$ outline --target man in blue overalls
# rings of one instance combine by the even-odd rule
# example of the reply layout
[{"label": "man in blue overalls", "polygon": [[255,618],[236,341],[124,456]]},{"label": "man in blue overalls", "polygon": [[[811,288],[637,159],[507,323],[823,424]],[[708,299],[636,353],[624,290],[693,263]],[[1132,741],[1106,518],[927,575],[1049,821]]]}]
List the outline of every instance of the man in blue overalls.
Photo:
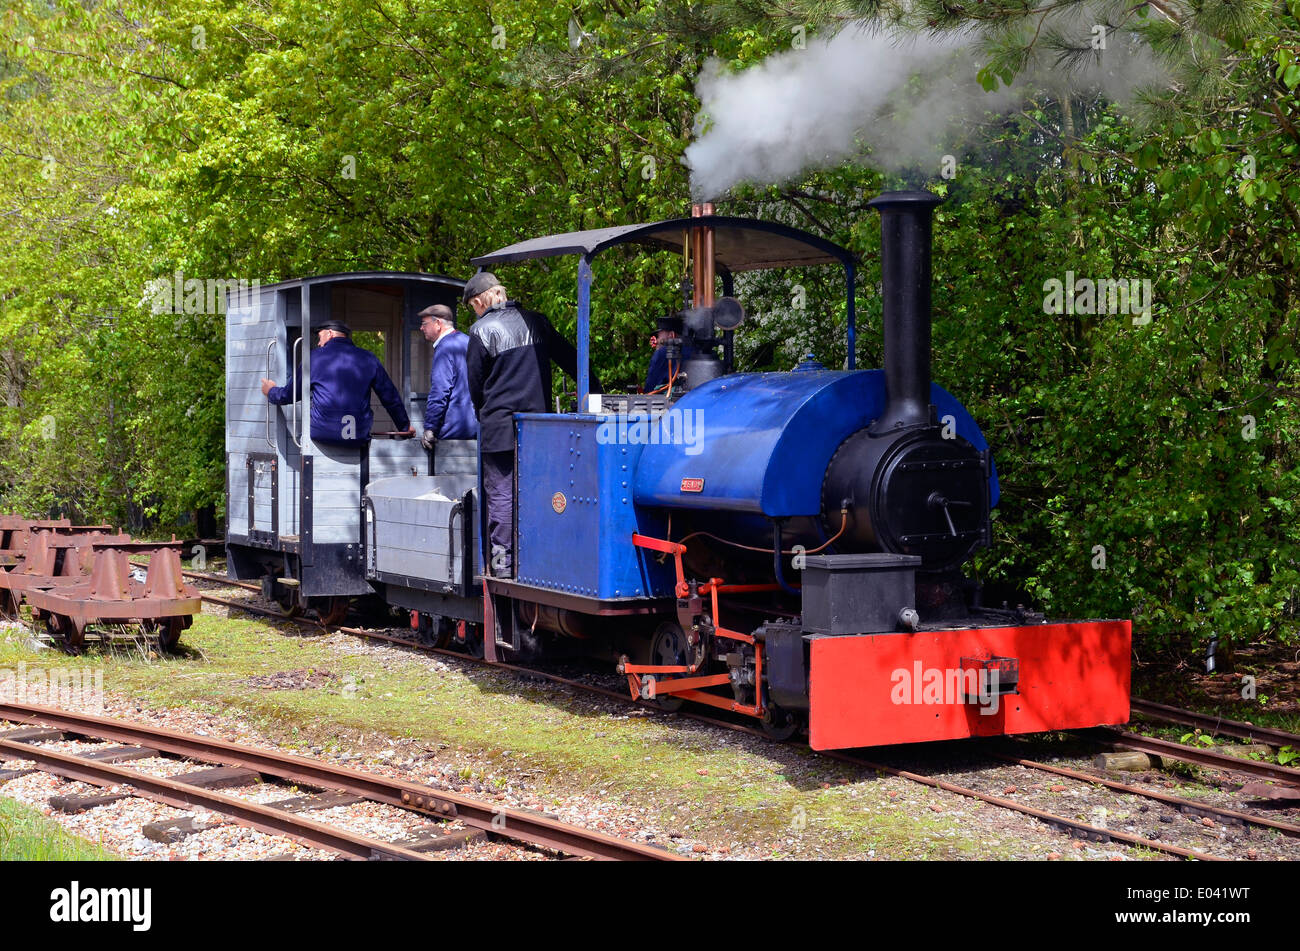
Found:
[{"label": "man in blue overalls", "polygon": [[[399,393],[378,358],[368,351],[353,344],[350,329],[342,321],[332,320],[318,326],[316,351],[311,359],[311,437],[314,442],[354,445],[369,442],[374,415],[370,406],[370,392],[374,391],[390,415],[399,433],[408,439],[416,435]],[[271,403],[282,405],[293,402],[295,394],[301,399],[301,386],[277,386],[273,380],[262,378],[261,390]]]}]

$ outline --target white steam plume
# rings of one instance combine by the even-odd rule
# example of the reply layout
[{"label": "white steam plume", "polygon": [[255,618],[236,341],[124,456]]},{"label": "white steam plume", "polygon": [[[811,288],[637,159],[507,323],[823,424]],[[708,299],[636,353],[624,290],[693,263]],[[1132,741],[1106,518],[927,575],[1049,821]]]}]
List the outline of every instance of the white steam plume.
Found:
[{"label": "white steam plume", "polygon": [[[955,151],[969,126],[989,113],[1005,113],[1017,107],[1034,88],[1101,87],[1111,100],[1124,101],[1139,86],[1160,79],[1161,73],[1148,57],[1132,56],[1133,47],[1111,34],[1108,51],[1076,72],[1038,70],[1019,78],[1014,86],[987,93],[975,79],[980,64],[972,36],[916,37],[905,39],[851,26],[829,39],[809,41],[806,49],[785,51],[741,72],[727,72],[716,59],[706,63],[696,87],[702,107],[696,123],[696,139],[685,151],[696,199],[718,198],[736,183],[777,184],[791,180],[808,168],[825,167],[869,153],[870,164],[890,172],[912,167],[938,170],[942,154]],[[1089,36],[1087,23],[1073,22],[1068,26]],[[1086,13],[1071,20],[1093,22]]]}]

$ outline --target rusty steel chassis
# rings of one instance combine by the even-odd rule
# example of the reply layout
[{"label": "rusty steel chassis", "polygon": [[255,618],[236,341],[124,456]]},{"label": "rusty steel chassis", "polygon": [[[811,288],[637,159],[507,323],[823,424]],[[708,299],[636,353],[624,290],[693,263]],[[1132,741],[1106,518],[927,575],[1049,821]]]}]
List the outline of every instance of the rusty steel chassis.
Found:
[{"label": "rusty steel chassis", "polygon": [[[16,617],[23,602],[31,606],[35,620],[44,620],[52,636],[68,653],[80,652],[89,624],[138,622],[146,632],[158,634],[161,648],[173,649],[201,606],[197,590],[181,584],[180,542],[138,542],[124,535],[109,535],[110,526],[72,526],[68,520],[41,521],[0,517],[0,535],[3,539],[0,597]],[[149,554],[148,575],[143,585],[130,580],[128,573],[129,554]]]},{"label": "rusty steel chassis", "polygon": [[[1082,821],[1044,811],[1004,798],[846,753],[822,750],[818,755],[975,799],[1035,818],[1052,827],[1078,834],[1081,838],[1099,841],[1111,840],[1183,858],[1207,861],[1226,861],[1220,857],[1119,831],[1099,828]],[[1230,823],[1269,829],[1291,837],[1300,837],[1300,825],[1187,800],[1102,777],[1028,759],[993,752],[989,755],[1005,762],[1093,784],[1166,804],[1190,815],[1216,817]],[[253,614],[369,639],[485,665],[490,663],[456,651],[427,647],[409,639],[355,628],[332,628],[306,618],[288,618],[277,612],[203,593],[204,600]],[[543,679],[583,692],[600,695],[621,702],[633,702],[655,712],[664,712],[653,705],[630,699],[627,695],[533,669],[497,662],[490,666]],[[759,729],[683,710],[677,715],[728,730],[743,732],[775,743]],[[1251,772],[1253,767],[1267,766],[1222,754],[1214,764],[1220,768]],[[186,572],[190,575],[210,582],[260,591],[260,586],[237,582],[217,576]],[[1136,734],[1113,731],[1125,745],[1144,739]],[[1278,736],[1300,744],[1300,737],[1275,731]],[[1173,759],[1180,758],[1175,752],[1163,751],[1160,755]],[[1290,770],[1297,779],[1300,771]]]}]

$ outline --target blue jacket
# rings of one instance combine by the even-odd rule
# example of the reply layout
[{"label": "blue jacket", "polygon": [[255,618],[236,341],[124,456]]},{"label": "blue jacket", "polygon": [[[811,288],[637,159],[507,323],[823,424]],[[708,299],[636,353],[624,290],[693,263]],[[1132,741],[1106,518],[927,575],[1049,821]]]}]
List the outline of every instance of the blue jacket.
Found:
[{"label": "blue jacket", "polygon": [[[369,441],[373,422],[370,400],[371,389],[377,394],[399,431],[410,428],[409,417],[398,392],[378,358],[368,351],[353,344],[350,339],[336,337],[312,352],[311,359],[311,437],[313,441],[352,444]],[[268,393],[268,401],[278,405],[290,404],[293,393],[291,386],[273,387]],[[300,368],[295,368],[295,378],[300,380]]]},{"label": "blue jacket", "polygon": [[429,389],[424,419],[424,429],[433,431],[438,439],[471,439],[478,437],[478,423],[470,397],[467,379],[466,354],[469,343],[468,335],[459,331],[450,331],[440,338],[433,350]]},{"label": "blue jacket", "polygon": [[[670,378],[669,365],[666,348],[662,344],[653,350],[648,366],[647,374],[643,390],[648,393],[667,384]],[[683,344],[682,361],[694,355],[694,348]]]}]

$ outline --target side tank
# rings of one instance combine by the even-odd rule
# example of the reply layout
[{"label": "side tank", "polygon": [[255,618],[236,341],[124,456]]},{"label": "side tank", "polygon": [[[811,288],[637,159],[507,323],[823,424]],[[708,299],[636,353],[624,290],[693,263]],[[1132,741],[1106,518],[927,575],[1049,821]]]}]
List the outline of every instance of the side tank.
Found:
[{"label": "side tank", "polygon": [[[838,505],[823,501],[833,460],[882,415],[888,403],[883,370],[732,374],[709,382],[687,393],[657,421],[637,466],[634,493],[636,506],[679,511],[673,535],[681,539],[687,530],[708,531],[738,544],[771,549],[773,520],[783,521],[784,543],[819,547],[843,524]],[[958,400],[937,384],[930,384],[930,397],[940,427],[951,421],[951,434],[977,454],[989,447],[976,422]],[[895,550],[861,526],[850,526],[835,549],[841,551]],[[988,476],[988,504],[996,504],[999,494],[997,477],[990,460]]]}]

